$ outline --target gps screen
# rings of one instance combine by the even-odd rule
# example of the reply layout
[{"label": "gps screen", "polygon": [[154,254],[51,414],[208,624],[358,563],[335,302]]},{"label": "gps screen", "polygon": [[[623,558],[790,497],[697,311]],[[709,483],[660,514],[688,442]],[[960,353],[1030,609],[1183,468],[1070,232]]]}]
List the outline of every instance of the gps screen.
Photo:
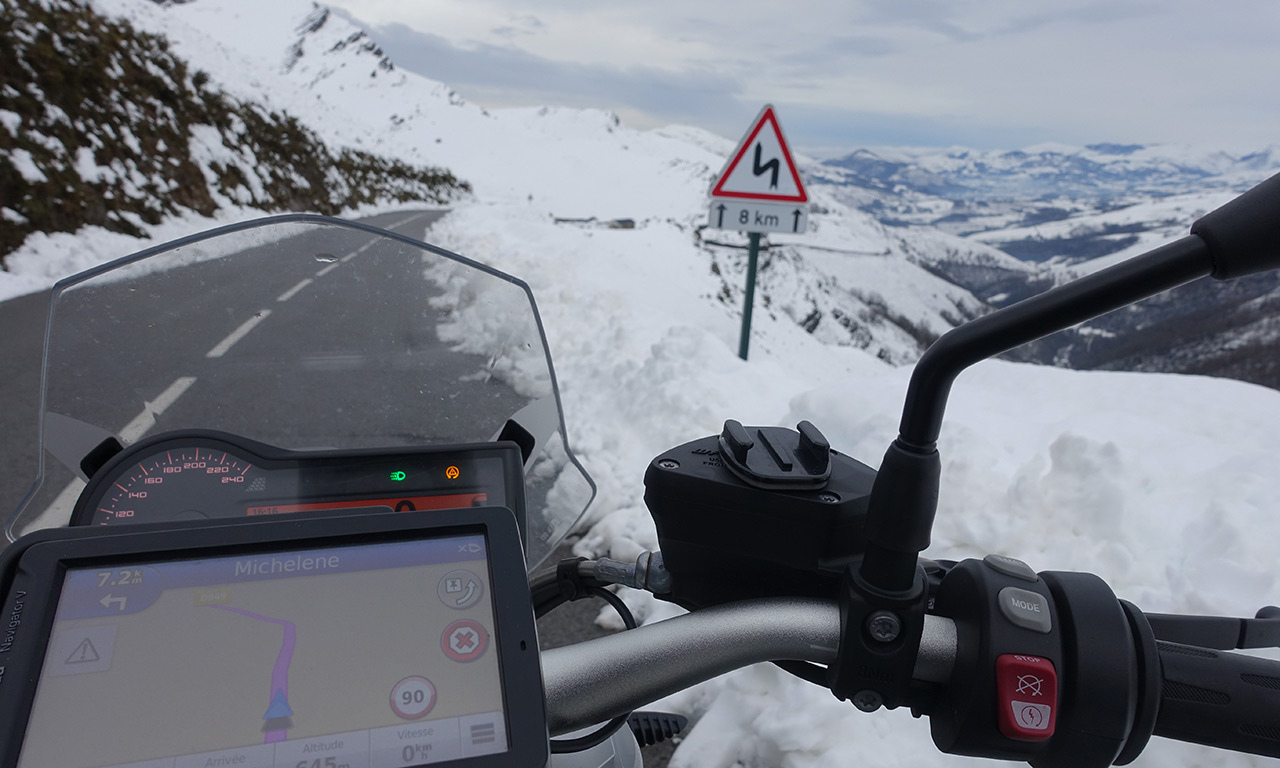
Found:
[{"label": "gps screen", "polygon": [[396,768],[506,751],[508,746],[485,537],[471,535],[331,548],[72,569],[66,574],[18,765],[22,768]]}]

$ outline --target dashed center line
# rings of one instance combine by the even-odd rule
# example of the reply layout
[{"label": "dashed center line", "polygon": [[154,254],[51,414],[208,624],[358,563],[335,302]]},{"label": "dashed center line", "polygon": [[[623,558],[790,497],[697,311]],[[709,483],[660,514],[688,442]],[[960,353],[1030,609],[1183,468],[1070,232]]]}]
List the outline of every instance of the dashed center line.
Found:
[{"label": "dashed center line", "polygon": [[307,286],[313,282],[313,278],[305,278],[296,285],[278,297],[276,302],[283,302],[287,301]]},{"label": "dashed center line", "polygon": [[370,248],[377,241],[372,240],[355,251],[341,258],[340,261],[344,263],[349,261]]},{"label": "dashed center line", "polygon": [[411,222],[425,215],[424,213],[420,212],[412,215],[400,221],[390,225],[387,229],[394,230]]},{"label": "dashed center line", "polygon": [[162,414],[196,381],[195,377],[186,376],[178,378],[167,388],[154,399],[145,403],[143,411],[120,430],[119,436],[124,443],[132,443],[146,433],[156,423],[156,418]]},{"label": "dashed center line", "polygon": [[236,343],[267,317],[271,314],[271,310],[263,309],[248,319],[206,354],[206,358],[220,358]]},{"label": "dashed center line", "polygon": [[320,277],[334,270],[340,266],[339,262],[336,261],[325,267],[316,273],[316,277]]},{"label": "dashed center line", "polygon": [[[144,409],[118,432],[118,436],[127,445],[142,437],[155,425],[157,417],[163,414],[196,380],[196,376],[178,378],[155,398],[144,403]],[[87,484],[77,476],[71,480],[48,506],[30,523],[25,526],[23,532],[45,528],[68,525],[75,503]],[[20,531],[11,531],[14,535]]]}]

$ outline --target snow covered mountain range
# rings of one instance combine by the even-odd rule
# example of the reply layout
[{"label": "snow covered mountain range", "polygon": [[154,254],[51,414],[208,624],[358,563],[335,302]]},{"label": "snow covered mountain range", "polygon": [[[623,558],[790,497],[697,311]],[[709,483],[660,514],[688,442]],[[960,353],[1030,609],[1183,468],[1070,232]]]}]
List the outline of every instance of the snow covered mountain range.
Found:
[{"label": "snow covered mountain range", "polygon": [[[1023,286],[1012,280],[990,286],[972,283],[962,271],[949,276],[993,306],[1003,306],[1054,283],[1107,266],[1185,235],[1190,222],[1280,170],[1280,145],[1242,154],[1172,146],[1098,144],[1085,147],[1042,145],[1016,151],[989,151],[886,148],[860,151],[824,162],[825,180],[842,188],[844,200],[886,223],[909,229],[927,226],[993,246],[1040,270],[1028,274]],[[1199,373],[1232,377],[1280,388],[1280,335],[1271,319],[1280,305],[1280,281],[1274,275],[1261,275],[1222,287],[1205,280],[1076,329],[1058,334],[1010,355],[1014,358],[1071,367]]]},{"label": "snow covered mountain range", "polygon": [[[812,419],[840,450],[874,464],[894,435],[911,363],[930,340],[971,316],[1182,232],[1195,216],[1230,197],[1240,162],[1222,162],[1217,181],[1176,196],[1174,170],[1113,194],[1089,193],[1082,170],[1079,194],[1043,197],[1031,180],[1049,158],[1009,164],[1010,192],[987,205],[978,166],[938,161],[948,153],[875,150],[884,172],[800,159],[815,204],[805,236],[771,236],[761,265],[750,363],[735,357],[746,259],[743,236],[705,228],[705,195],[733,142],[695,128],[635,131],[605,111],[560,109],[485,110],[442,84],[398,69],[363,30],[306,0],[208,0],[162,5],[145,0],[93,0],[94,9],[168,38],[174,51],[229,95],[294,117],[330,145],[448,170],[472,188],[427,235],[430,241],[526,279],[537,298],[560,382],[571,441],[601,490],[579,552],[628,559],[658,543],[643,503],[643,471],[652,457],[678,443],[717,432],[726,417],[763,425]],[[1001,552],[1026,559],[1039,569],[1087,570],[1147,610],[1248,614],[1280,597],[1273,541],[1280,535],[1274,457],[1280,450],[1280,393],[1239,382],[1194,377],[1078,371],[994,361],[976,366],[958,381],[939,447],[945,463],[932,556],[952,559]],[[664,703],[701,720],[672,759],[675,766],[973,765],[935,752],[924,722],[897,711],[866,714],[768,666],[723,678]],[[35,289],[63,275],[151,244],[90,226],[74,233],[32,234],[6,262],[0,297]],[[1009,243],[1072,239],[1078,227],[1124,247],[1093,259],[1016,258]],[[1152,766],[1261,766],[1249,758],[1156,740],[1137,764]],[[183,214],[139,227],[158,242],[260,212],[229,198],[211,215]],[[1032,353],[1048,359],[1126,337],[1099,321],[1088,331]],[[641,595],[625,596],[643,622],[670,616],[676,609]],[[1093,148],[1084,159],[1114,156],[1121,150]],[[634,229],[609,229],[605,221],[633,219]],[[1124,162],[1138,163],[1148,150],[1133,150]]]}]

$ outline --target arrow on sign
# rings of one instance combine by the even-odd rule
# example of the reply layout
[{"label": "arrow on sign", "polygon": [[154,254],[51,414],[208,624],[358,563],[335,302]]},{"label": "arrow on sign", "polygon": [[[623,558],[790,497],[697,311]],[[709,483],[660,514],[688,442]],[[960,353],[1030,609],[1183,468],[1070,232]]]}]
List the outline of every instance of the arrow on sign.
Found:
[{"label": "arrow on sign", "polygon": [[716,228],[723,228],[724,218],[724,214],[726,210],[726,205],[722,203],[715,208],[718,212],[718,219],[717,223]]},{"label": "arrow on sign", "polygon": [[109,593],[98,602],[106,608],[111,608],[114,604],[118,611],[124,611],[127,602],[127,598],[123,596],[118,597],[114,597]]}]

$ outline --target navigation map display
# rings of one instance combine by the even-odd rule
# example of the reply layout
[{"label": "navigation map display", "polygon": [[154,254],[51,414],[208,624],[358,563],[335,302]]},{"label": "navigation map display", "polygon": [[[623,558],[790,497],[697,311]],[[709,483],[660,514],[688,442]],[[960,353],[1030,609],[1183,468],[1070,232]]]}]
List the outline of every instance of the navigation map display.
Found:
[{"label": "navigation map display", "polygon": [[19,768],[398,768],[508,751],[508,739],[485,535],[455,535],[429,539],[72,569],[66,573],[18,764]]}]

